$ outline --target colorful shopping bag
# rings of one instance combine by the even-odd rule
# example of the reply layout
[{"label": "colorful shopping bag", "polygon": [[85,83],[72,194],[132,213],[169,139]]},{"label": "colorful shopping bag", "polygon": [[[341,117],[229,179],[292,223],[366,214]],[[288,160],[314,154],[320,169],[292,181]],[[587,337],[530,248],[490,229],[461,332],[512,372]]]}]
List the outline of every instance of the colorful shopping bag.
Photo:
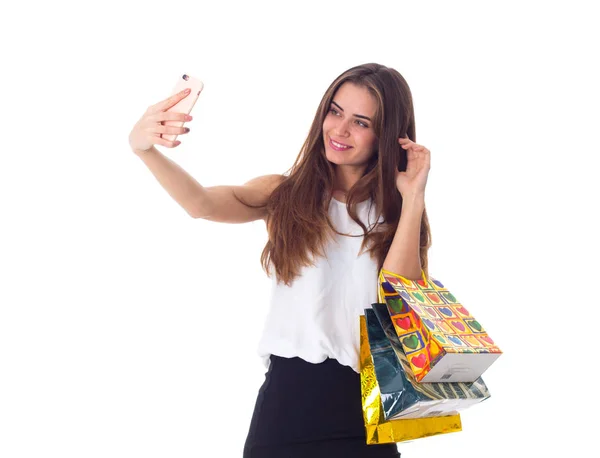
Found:
[{"label": "colorful shopping bag", "polygon": [[381,401],[379,388],[375,374],[372,358],[370,351],[365,316],[360,316],[360,369],[362,406],[366,432],[366,444],[378,444],[404,441],[436,435],[461,431],[462,427],[460,415],[456,415],[413,419],[386,420],[381,407]]},{"label": "colorful shopping bag", "polygon": [[421,383],[417,382],[412,372],[390,318],[386,304],[372,304],[372,309],[365,310],[368,339],[377,381],[379,386],[383,412],[386,419],[407,418],[419,418],[433,416],[452,415],[489,398],[490,394],[485,384],[481,378],[472,383]]},{"label": "colorful shopping bag", "polygon": [[389,314],[415,377],[418,382],[474,382],[502,353],[480,324],[440,281],[432,278],[428,281],[422,271],[422,279],[414,281],[382,269],[379,275],[379,302],[387,304]]}]

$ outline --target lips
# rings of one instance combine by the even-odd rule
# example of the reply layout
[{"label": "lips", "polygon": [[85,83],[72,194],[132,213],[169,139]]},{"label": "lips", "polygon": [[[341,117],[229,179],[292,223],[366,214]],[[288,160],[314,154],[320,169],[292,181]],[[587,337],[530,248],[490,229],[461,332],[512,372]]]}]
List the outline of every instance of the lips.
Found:
[{"label": "lips", "polygon": [[[339,142],[335,142],[335,145],[331,138],[329,138],[329,145],[333,150],[338,151],[346,151],[352,148],[352,147]],[[344,145],[342,146],[336,146],[336,144],[339,145]]]}]

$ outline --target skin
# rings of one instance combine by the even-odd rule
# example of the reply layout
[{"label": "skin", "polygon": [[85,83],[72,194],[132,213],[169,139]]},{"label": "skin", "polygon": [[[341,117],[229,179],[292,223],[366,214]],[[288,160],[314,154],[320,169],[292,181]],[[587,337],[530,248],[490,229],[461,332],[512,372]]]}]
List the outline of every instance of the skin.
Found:
[{"label": "skin", "polygon": [[[168,127],[161,123],[168,120],[190,121],[191,117],[181,113],[173,113],[166,110],[188,95],[182,92],[149,108],[134,127],[129,138],[131,148],[142,159],[166,190],[192,216],[221,222],[238,223],[253,221],[263,217],[264,211],[252,209],[232,197],[232,186],[202,187],[182,169],[159,152],[153,145],[158,144],[171,149],[181,143],[162,139],[162,133],[183,135],[186,130],[182,127]],[[339,200],[345,201],[345,194],[356,182],[364,172],[369,157],[375,152],[376,140],[370,121],[354,116],[358,114],[372,118],[376,110],[375,100],[367,90],[347,82],[335,93],[334,100],[339,106],[333,106],[323,123],[324,138],[327,143],[331,137],[353,147],[348,150],[338,152],[325,145],[326,156],[336,167],[335,188],[339,193]],[[410,279],[420,279],[419,237],[421,218],[424,207],[424,195],[430,164],[430,151],[406,138],[398,138],[399,144],[407,150],[408,166],[405,172],[396,172],[396,186],[403,198],[402,213],[394,239],[382,268]],[[256,205],[263,205],[272,191],[281,181],[281,175],[269,175],[252,180],[243,186],[235,187],[236,192],[245,194],[245,200],[251,201]]]},{"label": "skin", "polygon": [[[364,117],[373,119],[377,108],[376,98],[365,88],[346,81],[336,92],[328,113],[323,123],[323,134],[326,157],[335,167],[334,197],[345,203],[345,194],[360,178],[366,169],[370,157],[375,154],[377,139],[372,126],[372,122]],[[430,168],[430,150],[405,137],[397,139],[399,143],[407,152],[407,169],[403,172],[396,171],[396,188],[403,198],[402,215],[391,246],[383,265],[384,269],[413,280],[421,278],[421,268],[419,252],[419,239],[421,219],[425,206],[424,199],[425,189]],[[336,151],[330,144],[330,139],[351,147],[343,151]]]},{"label": "skin", "polygon": [[[373,155],[377,144],[377,139],[370,120],[357,116],[362,116],[373,119],[377,108],[377,101],[366,88],[347,82],[342,85],[336,92],[323,123],[323,134],[326,157],[334,165],[335,171],[334,193],[339,200],[345,200],[343,196],[360,178],[366,169],[369,158]],[[335,151],[330,144],[331,139],[351,147],[344,151]]]}]

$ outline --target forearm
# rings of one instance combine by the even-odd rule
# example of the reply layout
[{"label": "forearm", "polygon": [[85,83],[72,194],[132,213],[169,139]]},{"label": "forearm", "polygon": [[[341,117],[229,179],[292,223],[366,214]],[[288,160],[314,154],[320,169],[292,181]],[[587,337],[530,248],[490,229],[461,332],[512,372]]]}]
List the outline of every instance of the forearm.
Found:
[{"label": "forearm", "polygon": [[196,217],[196,215],[210,213],[210,199],[206,190],[195,179],[176,163],[164,155],[153,146],[150,150],[143,152],[133,151],[145,164],[162,186],[175,201],[192,217]]},{"label": "forearm", "polygon": [[421,278],[420,241],[420,235],[421,221],[425,206],[423,196],[411,196],[403,200],[401,216],[395,235],[388,253],[384,261],[382,268],[411,280],[417,280]]}]

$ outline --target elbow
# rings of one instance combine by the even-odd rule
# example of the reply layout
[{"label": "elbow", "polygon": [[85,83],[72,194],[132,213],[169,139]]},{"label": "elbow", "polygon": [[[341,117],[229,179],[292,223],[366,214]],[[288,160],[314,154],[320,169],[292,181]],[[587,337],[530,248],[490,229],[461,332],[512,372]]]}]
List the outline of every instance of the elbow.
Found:
[{"label": "elbow", "polygon": [[209,217],[213,212],[211,207],[207,203],[203,203],[203,205],[197,205],[189,206],[189,208],[186,208],[187,213],[194,219],[205,219]]},{"label": "elbow", "polygon": [[188,211],[189,216],[194,219],[206,219],[208,215],[206,213],[202,213],[195,211]]}]

